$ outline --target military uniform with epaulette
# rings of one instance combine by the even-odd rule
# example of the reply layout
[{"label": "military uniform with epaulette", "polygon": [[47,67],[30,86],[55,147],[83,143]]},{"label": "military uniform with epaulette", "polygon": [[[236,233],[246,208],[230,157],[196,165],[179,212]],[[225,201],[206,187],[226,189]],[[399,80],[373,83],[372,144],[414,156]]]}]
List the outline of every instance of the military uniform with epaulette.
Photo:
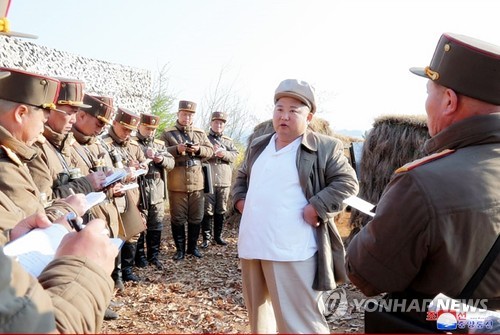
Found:
[{"label": "military uniform with epaulette", "polygon": [[[171,219],[172,234],[177,250],[173,260],[182,260],[186,252],[197,257],[202,257],[198,249],[197,242],[200,231],[200,225],[203,218],[204,206],[204,176],[201,163],[202,159],[211,157],[213,153],[213,148],[204,131],[189,125],[183,126],[177,119],[176,125],[165,130],[161,138],[165,143],[167,150],[175,159],[175,167],[168,173],[167,182]],[[196,113],[196,103],[188,101],[179,101],[179,113],[183,112]],[[177,145],[186,143],[199,144],[199,149],[197,153],[178,152]],[[185,227],[186,223],[188,227],[188,237],[187,250],[185,249],[186,245]]]},{"label": "military uniform with epaulette", "polygon": [[[104,267],[92,260],[96,257],[84,257],[67,248],[59,249],[61,255],[48,264],[37,278],[33,277],[12,258],[4,255],[3,248],[0,249],[0,333],[27,333],[31,332],[48,333],[99,333],[102,325],[103,314],[112,294],[112,283]],[[32,144],[41,130],[49,109],[54,109],[61,83],[56,79],[16,69],[0,68],[0,129],[0,215],[2,219],[0,226],[0,245],[4,245],[10,241],[9,227],[5,226],[6,221],[12,222],[12,214],[24,218],[37,212],[44,212],[44,207],[40,193],[25,164],[36,155],[37,151]],[[49,221],[61,222],[67,210],[75,211],[65,201],[57,200],[45,210]],[[107,254],[103,264],[109,265],[111,249],[98,247],[97,253],[105,249]],[[74,236],[81,246],[81,239],[89,241],[85,236]],[[34,216],[26,222],[33,222]],[[15,118],[20,122],[10,122]],[[5,77],[6,72],[10,75]]]},{"label": "military uniform with epaulette", "polygon": [[[114,121],[113,126],[109,128],[107,134],[103,135],[102,139],[106,146],[111,150],[110,155],[113,160],[115,167],[128,167],[138,163],[144,163],[146,159],[142,150],[138,142],[132,138],[122,139],[115,133],[115,126],[118,124],[130,130],[136,131],[139,120],[139,116],[131,111],[124,108],[118,108]],[[133,266],[135,262],[135,256],[138,236],[139,238],[139,233],[129,238],[122,246],[121,253],[122,277],[124,281],[140,281],[139,277],[133,273]],[[126,216],[127,211],[134,210],[139,206],[141,195],[138,187],[127,191],[125,196],[126,202],[126,206],[121,213],[125,229],[127,225]]]},{"label": "military uniform with epaulette", "polygon": [[[426,111],[429,116],[427,122],[431,138],[424,143],[423,149],[429,155],[396,170],[378,202],[374,218],[351,240],[347,250],[346,267],[351,282],[368,296],[385,293],[394,299],[420,304],[440,293],[454,299],[483,300],[490,310],[500,310],[500,257],[494,255],[489,265],[485,267],[500,233],[500,47],[467,36],[446,33],[441,36],[429,66],[422,68],[410,68],[412,72],[427,79],[427,93]],[[418,313],[410,312],[404,308],[393,315],[402,314],[401,321],[407,317],[410,323]],[[394,330],[385,325],[376,330],[387,334]],[[410,328],[399,328],[398,333]]]},{"label": "military uniform with epaulette", "polygon": [[227,210],[227,206],[232,180],[232,164],[238,156],[238,152],[232,139],[222,133],[227,119],[225,112],[213,112],[210,120],[213,122],[218,120],[223,122],[220,125],[221,129],[220,133],[213,130],[217,125],[212,125],[207,137],[215,148],[214,155],[206,161],[210,164],[211,175],[214,193],[205,193],[205,206],[204,217],[202,223],[202,233],[203,237],[202,248],[207,248],[212,235],[212,221],[213,219],[214,242],[220,245],[225,245],[227,244],[221,235],[223,229],[224,217]]},{"label": "military uniform with epaulette", "polygon": [[[151,114],[141,114],[141,119],[136,138],[144,153],[147,156],[148,149],[153,152],[153,156],[161,156],[162,160],[157,163],[151,157],[148,166],[148,171],[146,175],[139,177],[139,184],[143,193],[141,207],[141,211],[145,214],[147,230],[141,233],[137,243],[136,257],[135,262],[138,267],[145,267],[148,263],[154,265],[159,269],[163,269],[163,265],[158,257],[159,255],[163,225],[165,206],[165,201],[167,196],[166,183],[167,172],[174,168],[175,161],[172,155],[166,150],[164,141],[154,138],[155,133],[159,123],[159,117]],[[146,136],[141,133],[142,127],[149,128],[152,132],[151,136]],[[144,248],[145,244],[147,248],[146,253]]]},{"label": "military uniform with epaulette", "polygon": [[[72,131],[73,136],[76,141],[72,146],[76,154],[74,158],[76,162],[76,167],[85,175],[97,171],[101,171],[107,174],[113,172],[113,164],[108,149],[102,141],[100,137],[94,135],[94,125],[91,126],[92,129],[86,129],[88,123],[83,119],[78,117],[76,122],[73,126]],[[109,187],[103,191],[106,195],[106,199],[100,203],[90,208],[87,214],[87,220],[98,218],[107,222],[111,237],[119,237],[123,229],[122,222],[116,201],[124,201],[123,198],[114,199],[113,188]],[[92,107],[86,109],[82,109],[87,115],[95,118],[100,121],[101,129],[107,124],[111,123],[110,119],[113,112],[113,103],[112,98],[107,97],[93,96],[85,94],[82,102]],[[111,275],[115,284],[115,289],[120,290],[124,290],[121,267],[121,255],[119,253],[115,260],[115,266]],[[118,318],[118,314],[108,306],[103,319],[108,320]]]},{"label": "military uniform with epaulette", "polygon": [[[40,153],[32,160],[28,163],[28,167],[33,178],[40,191],[45,194],[48,200],[70,196],[73,192],[86,194],[96,191],[89,180],[81,172],[76,166],[76,153],[73,146],[76,142],[71,132],[60,131],[51,127],[51,119],[61,118],[63,114],[68,114],[64,109],[63,105],[70,106],[73,108],[85,109],[91,107],[83,103],[83,96],[84,84],[82,81],[75,79],[58,78],[62,84],[59,94],[56,106],[57,110],[51,113],[48,121],[45,125],[43,134],[34,145],[40,149]],[[72,117],[65,115],[65,118]]]},{"label": "military uniform with epaulette", "polygon": [[[114,170],[112,161],[108,151],[101,139],[93,134],[85,135],[86,131],[78,121],[73,125],[72,132],[75,142],[72,147],[75,154],[73,159],[76,161],[76,167],[80,170],[83,175],[98,171],[109,173]],[[118,209],[111,190],[105,190],[106,198],[102,203],[92,207],[89,211],[89,219],[98,218],[105,220],[108,224],[110,231],[110,236],[114,237],[118,237],[122,228]],[[102,122],[102,125],[108,124],[113,111],[112,102],[111,98],[92,96],[85,94],[83,102],[91,106],[89,109],[82,109],[83,112],[95,117]]]},{"label": "military uniform with epaulette", "polygon": [[[51,221],[56,220],[71,211],[75,211],[70,205],[63,201],[54,201],[50,206],[43,197],[26,164],[32,160],[38,155],[38,150],[15,136],[7,129],[11,124],[0,124],[0,189],[22,212],[25,217],[38,212],[45,212]],[[60,83],[57,79],[28,73],[18,70],[9,69],[11,75],[6,79],[1,79],[0,92],[0,99],[28,106],[33,106],[41,110],[33,110],[32,113],[45,113],[49,109],[55,109],[55,103]],[[54,97],[54,101],[48,101],[48,97]],[[33,130],[23,129],[27,131]]]}]

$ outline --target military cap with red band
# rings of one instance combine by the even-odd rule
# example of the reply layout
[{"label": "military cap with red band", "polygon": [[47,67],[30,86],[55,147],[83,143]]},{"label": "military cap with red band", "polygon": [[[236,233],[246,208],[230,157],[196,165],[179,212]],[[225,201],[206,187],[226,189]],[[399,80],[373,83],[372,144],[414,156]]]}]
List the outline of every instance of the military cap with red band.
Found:
[{"label": "military cap with red band", "polygon": [[140,124],[150,128],[157,128],[159,125],[160,117],[152,114],[146,113],[142,113],[141,116]]},{"label": "military cap with red band", "polygon": [[111,120],[113,115],[114,110],[113,103],[113,98],[109,97],[100,96],[84,94],[83,103],[91,107],[83,110],[83,111],[95,117],[104,123],[111,124]]},{"label": "military cap with red band", "polygon": [[0,68],[0,71],[5,71],[10,72],[10,76],[0,80],[0,99],[33,106],[46,109],[56,109],[56,104],[60,88],[60,82],[58,79],[24,71],[22,70],[7,68]]},{"label": "military cap with red band", "polygon": [[61,82],[61,85],[57,102],[58,105],[67,105],[80,108],[90,108],[91,106],[83,102],[84,95],[83,90],[84,92],[85,85],[83,81],[77,79],[73,79],[58,77],[54,77]]},{"label": "military cap with red band", "polygon": [[431,61],[430,65],[424,68],[412,68],[409,70],[413,73],[431,80],[440,85],[451,89],[460,94],[496,105],[500,105],[500,46],[495,45],[467,36],[449,33],[445,33],[441,37],[438,43]]},{"label": "military cap with red band", "polygon": [[138,126],[140,120],[140,116],[133,112],[124,108],[120,107],[119,107],[116,115],[114,120],[130,130],[136,130]]},{"label": "military cap with red band", "polygon": [[179,105],[178,110],[181,111],[187,111],[193,113],[197,112],[196,111],[197,104],[193,102],[184,100],[180,100],[182,101],[179,101]]},{"label": "military cap with red band", "polygon": [[211,117],[211,121],[218,120],[222,120],[220,121],[226,122],[227,120],[226,114],[224,112],[216,111],[217,112],[213,112]]}]

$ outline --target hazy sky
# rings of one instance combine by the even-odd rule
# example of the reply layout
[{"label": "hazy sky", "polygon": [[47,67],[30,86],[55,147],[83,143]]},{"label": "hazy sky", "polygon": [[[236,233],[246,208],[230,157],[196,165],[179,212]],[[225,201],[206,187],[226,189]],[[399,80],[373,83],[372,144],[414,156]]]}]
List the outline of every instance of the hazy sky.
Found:
[{"label": "hazy sky", "polygon": [[384,114],[424,114],[425,79],[412,75],[407,68],[414,66],[426,66],[430,61],[440,35],[445,31],[469,35],[500,45],[499,22],[500,0],[396,0],[392,1],[362,0],[145,0],[12,0],[9,16],[12,30],[39,35],[34,43],[88,57],[151,70],[153,74],[164,65],[168,64],[171,89],[178,98],[200,102],[216,83],[220,72],[224,71],[223,81],[248,101],[249,108],[263,121],[271,116],[274,89],[283,78],[300,78],[313,84],[318,92],[320,116],[328,120],[334,129],[369,129],[375,117]]}]

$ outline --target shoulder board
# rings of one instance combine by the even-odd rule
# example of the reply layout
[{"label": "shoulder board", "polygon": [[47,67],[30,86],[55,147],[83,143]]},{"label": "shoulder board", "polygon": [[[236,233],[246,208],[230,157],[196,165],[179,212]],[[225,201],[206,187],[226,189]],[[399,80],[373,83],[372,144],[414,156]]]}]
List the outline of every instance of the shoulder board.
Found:
[{"label": "shoulder board", "polygon": [[428,163],[441,158],[447,156],[452,153],[456,150],[448,149],[443,150],[443,151],[429,155],[406,164],[403,166],[395,170],[395,173],[400,173],[409,171],[417,167]]},{"label": "shoulder board", "polygon": [[164,128],[164,132],[168,132],[178,130],[176,127],[173,126],[165,129]]},{"label": "shoulder board", "polygon": [[154,142],[154,143],[162,145],[165,145],[165,142],[163,140],[157,139],[155,137]]},{"label": "shoulder board", "polygon": [[222,135],[223,140],[224,139],[231,140],[232,142],[232,138],[229,137],[225,135]]},{"label": "shoulder board", "polygon": [[136,140],[138,139],[130,138],[130,142],[128,143],[133,144],[135,144],[133,145],[139,146],[139,142]]},{"label": "shoulder board", "polygon": [[4,151],[9,159],[16,163],[16,164],[20,166],[23,165],[23,164],[15,152],[14,152],[9,148],[3,145],[0,145],[0,146]]},{"label": "shoulder board", "polygon": [[199,132],[204,133],[206,132],[204,130],[199,128],[194,128],[194,126],[192,130],[195,132]]},{"label": "shoulder board", "polygon": [[131,135],[130,140],[138,141],[140,139],[136,136],[132,136]]}]

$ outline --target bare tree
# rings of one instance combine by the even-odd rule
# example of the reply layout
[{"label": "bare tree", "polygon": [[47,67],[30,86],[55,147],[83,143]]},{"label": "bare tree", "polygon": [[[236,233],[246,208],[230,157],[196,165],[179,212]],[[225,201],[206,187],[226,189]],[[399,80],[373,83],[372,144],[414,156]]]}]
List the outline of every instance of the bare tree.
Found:
[{"label": "bare tree", "polygon": [[248,110],[247,103],[247,99],[241,96],[236,89],[236,79],[227,85],[224,82],[225,69],[222,68],[213,89],[209,90],[208,94],[206,94],[202,102],[202,106],[200,114],[200,123],[203,129],[209,130],[210,124],[210,118],[212,113],[216,111],[221,111],[226,113],[228,117],[225,130],[225,134],[230,137],[236,142],[241,144],[245,143],[245,137],[249,135],[254,126],[259,122],[252,112]]}]

